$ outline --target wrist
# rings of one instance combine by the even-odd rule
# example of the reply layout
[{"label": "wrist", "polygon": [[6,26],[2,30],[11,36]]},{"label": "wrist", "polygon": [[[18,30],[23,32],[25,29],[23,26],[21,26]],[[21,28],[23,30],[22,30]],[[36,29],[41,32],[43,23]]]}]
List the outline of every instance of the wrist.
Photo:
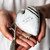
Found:
[{"label": "wrist", "polygon": [[45,18],[46,18],[46,14],[45,16],[46,12],[45,9],[41,6],[35,8],[39,9],[38,10],[40,15],[40,17]]},{"label": "wrist", "polygon": [[40,16],[42,16],[44,18],[50,18],[50,4],[49,4],[42,6],[38,6],[37,8],[40,14]]}]

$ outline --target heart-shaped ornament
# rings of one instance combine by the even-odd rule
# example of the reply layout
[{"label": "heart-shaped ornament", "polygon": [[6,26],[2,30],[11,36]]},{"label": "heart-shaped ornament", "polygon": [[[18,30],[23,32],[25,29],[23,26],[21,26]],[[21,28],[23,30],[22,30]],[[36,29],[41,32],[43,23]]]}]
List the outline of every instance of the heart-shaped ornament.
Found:
[{"label": "heart-shaped ornament", "polygon": [[17,26],[25,32],[26,32],[30,34],[35,36],[38,35],[40,24],[40,18],[39,13],[37,9],[33,7],[27,7],[29,8],[25,9],[25,13],[23,15],[21,12],[17,14],[16,21]]}]

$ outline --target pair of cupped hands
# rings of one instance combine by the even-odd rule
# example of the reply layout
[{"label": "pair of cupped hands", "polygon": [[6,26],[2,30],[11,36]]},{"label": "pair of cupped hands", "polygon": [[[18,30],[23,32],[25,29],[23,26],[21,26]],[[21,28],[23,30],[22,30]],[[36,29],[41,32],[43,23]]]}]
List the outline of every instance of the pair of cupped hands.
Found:
[{"label": "pair of cupped hands", "polygon": [[[44,14],[43,16],[40,12],[41,20],[41,22],[40,31],[38,35],[36,36],[32,36],[28,39],[26,39],[26,34],[24,34],[20,32],[19,31],[23,31],[19,28],[18,27],[16,24],[17,29],[16,27],[16,29],[20,30],[18,31],[16,31],[16,50],[27,50],[31,47],[33,47],[37,44],[37,40],[40,44],[41,40],[45,37],[45,28],[46,28],[45,24],[46,26],[45,21]],[[1,31],[3,35],[8,39],[12,41],[13,41],[13,33],[14,35],[13,31],[10,31],[9,28],[14,21],[16,16],[17,15],[13,12],[5,10],[0,10],[0,33]],[[41,7],[36,7],[39,9]],[[14,24],[12,27],[14,28]]]}]

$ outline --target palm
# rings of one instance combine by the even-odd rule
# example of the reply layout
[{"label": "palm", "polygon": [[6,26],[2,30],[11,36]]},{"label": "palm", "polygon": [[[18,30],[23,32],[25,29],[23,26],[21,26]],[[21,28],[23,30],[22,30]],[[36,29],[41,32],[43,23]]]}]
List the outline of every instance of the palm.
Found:
[{"label": "palm", "polygon": [[[9,11],[3,11],[3,12],[0,12],[0,29],[2,33],[6,38],[10,40],[13,41],[13,31],[10,31],[9,28],[14,21],[15,19],[16,14],[14,13]],[[17,29],[19,29],[19,31],[16,32],[16,43],[18,43],[16,44],[17,50],[18,48],[22,48],[23,50],[26,50],[29,49],[31,46],[35,46],[37,42],[36,39],[34,37],[30,37],[29,39],[26,39],[26,34],[24,34],[20,32],[19,31],[23,31],[17,27]],[[12,27],[14,28],[14,25]],[[26,49],[26,48],[28,48]],[[4,21],[4,22],[3,21]],[[18,45],[17,45],[18,44]],[[23,47],[22,47],[23,46]],[[20,50],[21,50],[21,49]]]}]

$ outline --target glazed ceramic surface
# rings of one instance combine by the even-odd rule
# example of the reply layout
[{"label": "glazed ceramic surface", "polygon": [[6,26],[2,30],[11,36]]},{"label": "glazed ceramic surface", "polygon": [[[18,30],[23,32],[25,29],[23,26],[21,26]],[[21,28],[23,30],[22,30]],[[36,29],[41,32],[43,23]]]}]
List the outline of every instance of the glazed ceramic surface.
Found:
[{"label": "glazed ceramic surface", "polygon": [[27,7],[29,8],[25,9],[25,13],[23,15],[20,11],[20,14],[19,12],[16,18],[16,25],[25,32],[29,33],[30,34],[35,36],[38,35],[40,24],[40,17],[39,13],[37,9],[33,7]]}]

